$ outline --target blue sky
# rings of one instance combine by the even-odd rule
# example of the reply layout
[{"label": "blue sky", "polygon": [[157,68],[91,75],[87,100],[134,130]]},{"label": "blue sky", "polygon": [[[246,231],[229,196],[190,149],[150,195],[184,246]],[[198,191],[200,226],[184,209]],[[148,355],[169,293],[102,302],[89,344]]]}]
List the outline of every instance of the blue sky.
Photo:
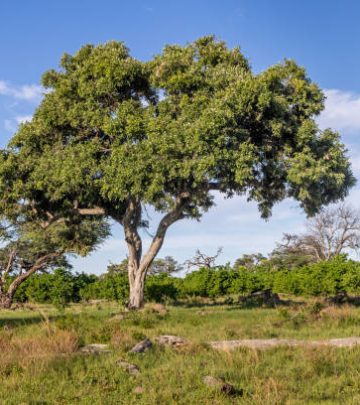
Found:
[{"label": "blue sky", "polygon": [[[57,67],[63,52],[73,53],[83,44],[119,40],[125,42],[135,57],[145,60],[160,52],[165,43],[185,43],[207,34],[214,34],[232,46],[239,45],[250,61],[254,71],[258,72],[285,58],[293,58],[307,69],[309,76],[325,90],[327,95],[326,110],[319,119],[319,125],[339,130],[351,154],[355,176],[360,178],[360,73],[360,2],[355,0],[319,0],[315,1],[251,0],[200,0],[164,1],[79,0],[73,1],[13,0],[0,2],[0,147],[4,146],[21,122],[30,118],[41,98],[40,76],[46,69]],[[218,246],[223,246],[223,254],[218,263],[232,261],[243,253],[270,252],[284,232],[300,232],[303,228],[305,217],[294,201],[285,201],[275,208],[272,218],[266,222],[260,219],[255,206],[240,198],[225,201],[216,196],[217,206],[204,216],[201,222],[185,221],[174,224],[159,256],[172,255],[181,262],[192,255],[197,247],[209,254],[215,252]],[[112,236],[97,252],[86,258],[74,260],[76,270],[100,273],[104,271],[109,261],[117,262],[126,256],[121,229],[115,225]],[[360,186],[355,186],[348,199],[355,207],[359,207]],[[158,216],[150,212],[151,219],[156,223]],[[145,234],[145,243],[150,238]]]}]

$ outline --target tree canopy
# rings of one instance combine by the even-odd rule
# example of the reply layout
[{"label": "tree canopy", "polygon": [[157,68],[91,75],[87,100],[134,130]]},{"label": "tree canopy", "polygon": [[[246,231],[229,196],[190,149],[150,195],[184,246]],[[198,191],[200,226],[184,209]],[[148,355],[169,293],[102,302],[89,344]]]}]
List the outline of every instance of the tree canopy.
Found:
[{"label": "tree canopy", "polygon": [[[315,214],[321,206],[345,197],[354,180],[345,148],[336,132],[329,129],[320,131],[314,119],[324,109],[324,95],[317,85],[308,78],[304,69],[288,59],[255,75],[239,48],[229,49],[224,43],[209,35],[185,46],[169,45],[149,62],[142,62],[133,58],[123,43],[111,42],[99,46],[85,45],[74,55],[64,54],[58,70],[50,70],[44,74],[42,81],[47,90],[31,122],[22,125],[0,157],[0,210],[6,213],[8,205],[17,203],[49,222],[61,217],[81,218],[85,215],[104,215],[114,219],[123,225],[129,250],[130,285],[139,277],[144,281],[146,272],[162,245],[166,231],[171,224],[182,218],[198,218],[214,203],[212,194],[215,189],[227,197],[245,194],[249,200],[257,201],[262,217],[268,217],[274,204],[288,197],[294,197],[308,214]],[[139,228],[147,225],[141,211],[146,203],[164,214],[148,251],[143,255]]]}]

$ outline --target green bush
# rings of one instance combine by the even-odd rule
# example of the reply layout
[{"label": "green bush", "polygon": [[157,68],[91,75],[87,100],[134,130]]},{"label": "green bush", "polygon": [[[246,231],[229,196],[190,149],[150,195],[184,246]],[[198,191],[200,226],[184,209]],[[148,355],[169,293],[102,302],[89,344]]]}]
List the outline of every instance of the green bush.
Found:
[{"label": "green bush", "polygon": [[[292,269],[274,269],[263,263],[249,268],[239,265],[235,269],[228,266],[222,266],[214,268],[203,268],[187,274],[182,278],[166,274],[148,275],[146,282],[145,293],[146,300],[161,302],[168,299],[173,300],[190,296],[215,298],[232,294],[246,294],[256,290],[271,288],[275,292],[306,296],[333,295],[340,292],[355,294],[360,294],[360,263],[346,258],[342,255],[331,260]],[[81,300],[102,299],[125,303],[128,299],[129,284],[126,272],[108,272],[100,276],[72,273],[65,269],[56,269],[52,274],[44,273],[35,275],[20,286],[15,297],[18,302],[31,301],[41,303],[51,303],[61,307],[70,302],[77,302]]]}]

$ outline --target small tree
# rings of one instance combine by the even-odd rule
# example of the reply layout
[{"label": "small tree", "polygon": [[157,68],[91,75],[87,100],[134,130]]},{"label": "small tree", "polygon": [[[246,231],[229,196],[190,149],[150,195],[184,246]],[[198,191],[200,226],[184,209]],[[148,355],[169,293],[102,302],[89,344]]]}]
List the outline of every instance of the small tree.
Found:
[{"label": "small tree", "polygon": [[189,269],[194,268],[198,269],[203,268],[211,268],[215,265],[216,259],[220,256],[222,252],[222,248],[220,247],[217,251],[215,255],[211,256],[207,255],[199,250],[200,249],[196,250],[195,256],[192,258],[185,261],[185,266]]},{"label": "small tree", "polygon": [[349,205],[341,204],[340,205],[322,210],[318,215],[308,221],[307,226],[307,230],[304,234],[296,235],[285,234],[283,242],[272,252],[271,261],[279,266],[288,267],[294,267],[312,262],[326,261],[347,251],[357,251],[360,247],[360,213]]},{"label": "small tree", "polygon": [[236,260],[233,267],[236,269],[236,268],[241,267],[246,267],[247,269],[251,269],[265,262],[267,259],[263,254],[259,253],[256,253],[252,254],[243,254],[240,258],[236,259]]},{"label": "small tree", "polygon": [[[344,197],[354,182],[345,148],[336,132],[329,130],[319,131],[314,118],[324,109],[324,94],[306,75],[305,70],[291,60],[276,65],[259,74],[254,74],[239,48],[229,49],[224,43],[209,35],[185,46],[166,46],[161,54],[145,63],[133,58],[123,43],[111,42],[99,46],[85,45],[74,55],[63,55],[59,71],[49,70],[43,77],[43,84],[48,89],[31,122],[23,124],[0,159],[0,211],[10,202],[24,202],[49,221],[56,221],[59,217],[100,215],[110,217],[123,226],[128,252],[128,273],[130,289],[129,308],[139,308],[143,305],[146,274],[162,246],[168,227],[185,217],[198,219],[214,204],[213,193],[218,192],[225,196],[244,195],[257,202],[262,216],[268,217],[274,204],[288,197],[296,198],[308,214],[314,214],[322,206]],[[162,215],[149,248],[144,253],[140,230],[148,225],[143,216],[145,205],[150,205]]]},{"label": "small tree", "polygon": [[155,275],[165,274],[169,275],[180,272],[183,268],[174,258],[170,256],[167,256],[164,258],[155,259],[152,263],[148,271],[148,274]]},{"label": "small tree", "polygon": [[4,219],[1,224],[1,232],[0,237],[2,246],[0,250],[0,307],[10,308],[17,290],[26,280],[38,271],[49,269],[66,264],[66,254],[76,253],[83,255],[90,251],[108,235],[108,225],[98,220],[87,220],[77,224],[73,224],[61,222],[54,223],[50,226],[41,227],[39,222],[24,220],[24,216],[16,219]]}]

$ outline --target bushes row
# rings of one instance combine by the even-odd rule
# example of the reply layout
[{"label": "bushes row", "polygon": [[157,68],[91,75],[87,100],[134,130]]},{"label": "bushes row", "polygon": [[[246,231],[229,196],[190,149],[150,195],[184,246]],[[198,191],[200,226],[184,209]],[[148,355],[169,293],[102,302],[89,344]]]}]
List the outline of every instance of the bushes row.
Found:
[{"label": "bushes row", "polygon": [[[232,294],[246,294],[256,290],[271,288],[275,292],[306,296],[331,295],[341,292],[360,294],[360,263],[345,258],[341,256],[330,261],[313,264],[290,270],[278,270],[262,265],[256,266],[250,269],[245,267],[229,268],[231,267],[204,268],[188,274],[183,278],[172,276],[168,274],[148,275],[146,283],[145,296],[148,301],[161,301],[165,299],[175,300],[189,296],[216,297]],[[41,303],[52,303],[59,306],[72,302],[99,299],[114,300],[120,302],[126,302],[128,297],[128,281],[127,274],[123,272],[112,272],[99,276],[82,274],[73,274],[69,271],[64,269],[58,269],[50,274],[37,274],[21,286],[16,295],[16,300],[21,302],[30,301]]]},{"label": "bushes row", "polygon": [[265,265],[259,265],[252,268],[239,267],[235,269],[228,268],[204,269],[188,274],[182,282],[182,294],[197,295],[208,297],[216,297],[231,294],[245,294],[255,291],[269,288],[278,293],[287,293],[304,296],[332,295],[341,292],[352,294],[360,294],[360,262],[348,260],[342,255],[331,260],[296,268],[291,270],[287,269],[282,270],[274,269]]}]

